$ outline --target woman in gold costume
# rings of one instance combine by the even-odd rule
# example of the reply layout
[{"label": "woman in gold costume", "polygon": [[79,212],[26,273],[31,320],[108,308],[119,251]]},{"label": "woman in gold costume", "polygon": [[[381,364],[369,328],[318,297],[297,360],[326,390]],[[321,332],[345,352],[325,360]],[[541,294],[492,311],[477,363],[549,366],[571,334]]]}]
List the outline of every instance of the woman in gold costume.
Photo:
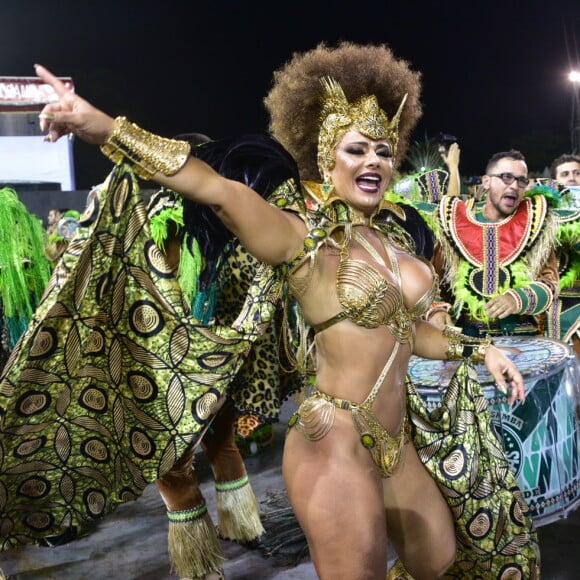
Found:
[{"label": "woman in gold costume", "polygon": [[[498,454],[468,464],[453,458],[471,456],[468,449],[488,445],[472,439],[458,450],[418,442],[417,435],[434,431],[420,415],[420,404],[410,405],[413,389],[405,383],[410,354],[441,360],[468,357],[474,362],[484,362],[511,403],[524,400],[524,383],[515,365],[488,341],[471,339],[450,328],[442,332],[421,319],[436,294],[437,281],[429,264],[414,255],[408,238],[392,217],[400,212],[383,198],[420,112],[419,75],[385,46],[366,46],[344,43],[333,49],[323,45],[294,57],[274,76],[274,85],[265,101],[271,117],[271,131],[299,164],[301,183],[285,183],[267,202],[242,183],[225,179],[190,153],[188,144],[151,135],[122,117],[114,119],[71,92],[45,68],[36,66],[37,74],[55,89],[60,101],[46,106],[40,116],[50,142],[70,133],[99,146],[114,162],[129,161],[138,175],[180,193],[184,198],[209,206],[250,253],[270,267],[274,278],[283,280],[300,306],[304,334],[292,337],[297,348],[295,364],[316,374],[315,385],[291,420],[284,451],[283,473],[292,506],[306,535],[316,571],[322,579],[383,579],[387,571],[387,537],[401,559],[389,577],[404,578],[475,577],[484,570],[498,577],[515,569],[530,578],[537,567],[534,536],[521,499],[514,482]],[[463,365],[459,392],[446,409],[476,434],[485,414],[470,365]],[[466,492],[455,494],[444,483],[459,480],[479,492],[477,506],[465,503]],[[455,405],[462,396],[469,410]],[[495,497],[499,487],[507,496]],[[494,437],[489,431],[480,440]]]}]

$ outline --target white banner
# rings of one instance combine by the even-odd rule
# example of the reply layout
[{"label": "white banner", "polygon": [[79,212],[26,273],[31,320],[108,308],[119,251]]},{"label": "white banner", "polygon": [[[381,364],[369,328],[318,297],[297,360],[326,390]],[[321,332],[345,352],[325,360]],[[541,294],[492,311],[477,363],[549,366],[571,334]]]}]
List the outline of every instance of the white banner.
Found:
[{"label": "white banner", "polygon": [[[40,109],[42,105],[59,100],[51,86],[44,83],[37,77],[4,77],[0,76],[0,110],[7,111],[12,109],[17,110],[21,107],[37,107]],[[59,77],[69,89],[75,90],[71,77]]]},{"label": "white banner", "polygon": [[42,136],[1,136],[0,141],[0,182],[41,182],[60,183],[62,191],[70,191],[75,190],[74,173],[72,150],[72,141],[65,138],[61,139],[54,143],[45,142]]}]

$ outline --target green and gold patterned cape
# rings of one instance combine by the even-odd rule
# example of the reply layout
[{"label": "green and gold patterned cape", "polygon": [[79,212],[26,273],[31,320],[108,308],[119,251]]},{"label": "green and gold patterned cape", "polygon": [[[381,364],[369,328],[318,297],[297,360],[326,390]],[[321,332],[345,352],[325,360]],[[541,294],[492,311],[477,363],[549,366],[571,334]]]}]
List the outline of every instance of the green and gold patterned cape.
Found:
[{"label": "green and gold patterned cape", "polygon": [[79,231],[56,268],[31,324],[15,348],[0,378],[0,536],[2,550],[28,542],[53,543],[76,536],[84,527],[114,510],[118,504],[138,497],[146,486],[168,471],[188,447],[200,437],[253,344],[272,317],[282,284],[274,269],[260,265],[241,314],[231,326],[204,326],[191,316],[179,286],[162,253],[151,239],[146,207],[131,171],[118,165],[109,177],[106,189],[81,219],[87,224],[96,204],[101,208],[94,222]]}]

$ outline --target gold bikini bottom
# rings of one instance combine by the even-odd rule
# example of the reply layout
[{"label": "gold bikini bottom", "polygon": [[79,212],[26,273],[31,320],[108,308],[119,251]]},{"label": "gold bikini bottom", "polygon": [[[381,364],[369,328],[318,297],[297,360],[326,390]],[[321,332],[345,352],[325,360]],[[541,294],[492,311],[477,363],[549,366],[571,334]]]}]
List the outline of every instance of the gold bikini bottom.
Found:
[{"label": "gold bikini bottom", "polygon": [[404,445],[411,440],[411,429],[406,413],[399,433],[394,437],[382,426],[372,409],[368,401],[358,404],[315,390],[308,398],[304,400],[289,422],[289,428],[296,428],[307,440],[318,441],[328,434],[334,422],[336,408],[350,411],[356,428],[360,435],[361,444],[370,452],[373,461],[381,477],[386,478],[392,476],[400,465]]}]

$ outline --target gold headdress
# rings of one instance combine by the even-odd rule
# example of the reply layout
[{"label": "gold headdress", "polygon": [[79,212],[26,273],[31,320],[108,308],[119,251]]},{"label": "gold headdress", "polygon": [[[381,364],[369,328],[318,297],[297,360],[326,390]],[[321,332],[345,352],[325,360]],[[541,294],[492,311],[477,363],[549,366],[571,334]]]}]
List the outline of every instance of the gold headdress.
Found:
[{"label": "gold headdress", "polygon": [[329,77],[325,77],[320,80],[325,92],[320,117],[321,123],[318,140],[318,167],[322,176],[324,169],[332,169],[334,165],[334,150],[341,137],[349,130],[355,130],[372,139],[388,139],[395,155],[398,141],[398,127],[400,118],[407,96],[403,97],[397,112],[390,122],[387,115],[379,106],[377,99],[374,95],[364,95],[351,104],[349,104],[342,88],[337,81]]}]

